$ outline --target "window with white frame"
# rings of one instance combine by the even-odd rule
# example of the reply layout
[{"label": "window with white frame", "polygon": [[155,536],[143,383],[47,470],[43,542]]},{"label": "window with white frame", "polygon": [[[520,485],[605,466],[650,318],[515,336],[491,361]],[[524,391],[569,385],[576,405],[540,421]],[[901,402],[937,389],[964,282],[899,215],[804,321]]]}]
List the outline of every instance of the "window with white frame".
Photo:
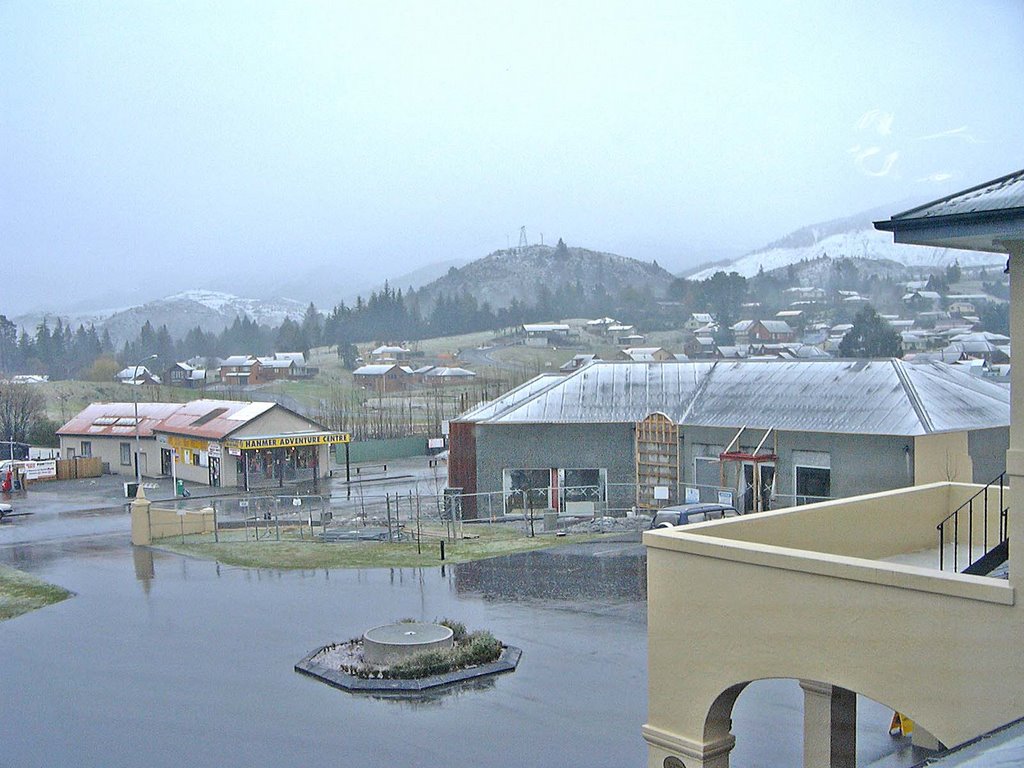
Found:
[{"label": "window with white frame", "polygon": [[811,451],[793,451],[795,502],[799,505],[825,500],[831,497],[830,466],[830,456],[829,452]]},{"label": "window with white frame", "polygon": [[120,464],[123,466],[131,466],[132,462],[132,456],[131,443],[127,442],[122,442],[119,444],[120,452]]},{"label": "window with white frame", "polygon": [[92,457],[92,452],[91,441],[81,441],[80,446],[80,456],[85,458]]},{"label": "window with white frame", "polygon": [[503,487],[506,509],[525,509],[529,507],[540,509],[551,507],[551,469],[539,469],[515,468],[503,470]]},{"label": "window with white frame", "polygon": [[566,468],[558,471],[558,484],[563,510],[565,502],[602,502],[606,500],[607,470],[603,468]]},{"label": "window with white frame", "polygon": [[720,455],[724,450],[724,446],[718,445],[695,443],[693,447],[694,455],[694,472],[692,484],[698,488],[700,501],[711,502],[718,501],[717,493],[722,481]]}]

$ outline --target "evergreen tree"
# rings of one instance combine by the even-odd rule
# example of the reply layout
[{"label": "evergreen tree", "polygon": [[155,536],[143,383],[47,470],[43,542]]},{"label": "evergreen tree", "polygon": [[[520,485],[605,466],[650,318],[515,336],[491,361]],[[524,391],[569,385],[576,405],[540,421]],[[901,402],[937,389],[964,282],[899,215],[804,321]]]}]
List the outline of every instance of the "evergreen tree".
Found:
[{"label": "evergreen tree", "polygon": [[901,340],[899,334],[868,305],[863,308],[854,318],[853,327],[842,340],[839,347],[840,356],[855,358],[883,358],[902,357]]},{"label": "evergreen tree", "polygon": [[[323,343],[323,319],[313,303],[311,301],[304,314],[301,329],[305,345],[302,351],[307,352],[309,348],[319,346]],[[280,347],[278,351],[288,351]]]}]

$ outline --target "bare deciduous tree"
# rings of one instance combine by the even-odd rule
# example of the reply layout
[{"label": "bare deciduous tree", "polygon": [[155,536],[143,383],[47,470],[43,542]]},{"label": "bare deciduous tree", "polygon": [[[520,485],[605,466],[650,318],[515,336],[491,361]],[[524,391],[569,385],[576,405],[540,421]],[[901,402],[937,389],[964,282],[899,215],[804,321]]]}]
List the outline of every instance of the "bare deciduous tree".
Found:
[{"label": "bare deciduous tree", "polygon": [[0,442],[27,442],[27,438],[35,422],[44,416],[45,400],[41,393],[33,389],[31,385],[21,384],[0,383]]}]

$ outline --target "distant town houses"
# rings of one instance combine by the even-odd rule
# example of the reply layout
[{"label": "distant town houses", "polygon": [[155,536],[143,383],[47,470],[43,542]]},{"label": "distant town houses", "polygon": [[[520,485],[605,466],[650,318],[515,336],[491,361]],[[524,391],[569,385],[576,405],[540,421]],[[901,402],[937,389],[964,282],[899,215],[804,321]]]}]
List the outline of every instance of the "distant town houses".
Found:
[{"label": "distant town houses", "polygon": [[618,359],[625,360],[630,360],[636,362],[660,362],[674,360],[675,356],[667,350],[661,347],[633,347],[622,350]]},{"label": "distant town houses", "polygon": [[126,367],[115,374],[115,381],[122,384],[137,385],[158,385],[162,383],[161,378],[152,372],[144,365]]},{"label": "distant town houses", "polygon": [[684,329],[693,332],[703,327],[710,325],[714,322],[713,315],[706,313],[692,313],[688,319],[684,323]]},{"label": "distant town houses", "polygon": [[50,378],[48,375],[36,374],[16,374],[5,380],[5,383],[28,385],[43,384],[49,382]]},{"label": "distant town houses", "polygon": [[443,386],[471,381],[476,377],[476,373],[461,367],[437,365],[425,365],[415,369],[395,363],[372,363],[361,366],[353,371],[354,379],[360,387],[381,394],[403,391],[417,385]]},{"label": "distant town houses", "polygon": [[572,372],[590,363],[601,359],[597,354],[577,354],[559,368],[559,372],[566,373]]},{"label": "distant town houses", "polygon": [[201,359],[175,362],[159,376],[146,366],[130,366],[119,371],[114,377],[119,383],[142,385],[153,385],[164,384],[169,386],[194,389],[200,389],[210,384],[218,384],[234,386],[263,384],[279,380],[299,380],[312,378],[319,373],[319,368],[309,365],[302,352],[275,352],[267,356],[255,356],[247,354],[230,356],[207,368]]},{"label": "distant town houses", "polygon": [[559,323],[533,323],[531,324],[523,324],[520,328],[520,333],[524,338],[525,344],[529,346],[561,346],[569,343],[572,335],[571,327],[567,324]]},{"label": "distant town houses", "polygon": [[371,360],[377,363],[394,362],[401,362],[408,361],[412,355],[411,350],[399,345],[381,345],[372,350],[370,353]]},{"label": "distant town houses", "polygon": [[176,362],[167,370],[163,378],[166,383],[170,386],[189,388],[202,388],[206,382],[206,369],[196,367],[186,362]]},{"label": "distant town houses", "polygon": [[222,360],[217,370],[217,379],[221,384],[240,385],[251,385],[272,382],[278,380],[296,380],[312,378],[319,372],[318,368],[308,365],[303,352],[276,352],[266,357],[247,355],[234,355]]},{"label": "distant town houses", "polygon": [[[676,328],[683,335],[671,345],[659,346],[648,343],[636,326],[608,317],[582,321],[581,327],[592,337],[621,348],[619,352],[607,359],[637,362],[668,362],[688,360],[814,360],[840,356],[840,345],[854,326],[853,322],[836,322],[833,318],[852,318],[872,301],[854,289],[828,292],[816,287],[801,286],[783,291],[787,298],[796,298],[788,307],[765,317],[744,318],[722,329],[712,313],[692,312]],[[976,375],[1004,380],[1010,351],[1007,337],[983,330],[977,308],[1005,302],[986,294],[951,293],[942,295],[916,283],[909,283],[900,303],[906,310],[900,314],[878,314],[899,337],[905,359],[924,361],[933,360],[959,364]],[[576,354],[559,368],[559,373],[571,373],[601,358],[595,354]],[[758,302],[742,304],[742,309],[756,315],[764,311]],[[545,333],[554,325],[542,326]]]}]

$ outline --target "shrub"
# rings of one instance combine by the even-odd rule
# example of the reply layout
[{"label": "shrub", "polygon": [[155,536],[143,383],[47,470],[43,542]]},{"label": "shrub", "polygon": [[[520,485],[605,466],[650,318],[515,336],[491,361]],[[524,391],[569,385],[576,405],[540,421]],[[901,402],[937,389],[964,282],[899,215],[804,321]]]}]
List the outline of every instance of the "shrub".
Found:
[{"label": "shrub", "polygon": [[451,649],[423,651],[383,669],[365,665],[344,670],[361,678],[413,679],[442,674],[495,661],[500,657],[503,646],[490,632],[482,631],[467,633],[464,624],[445,620],[440,623],[452,629],[454,638],[460,638]]},{"label": "shrub", "polygon": [[445,626],[452,630],[453,634],[453,642],[456,644],[463,642],[467,635],[466,625],[460,622],[444,618],[439,623],[440,625]]}]

